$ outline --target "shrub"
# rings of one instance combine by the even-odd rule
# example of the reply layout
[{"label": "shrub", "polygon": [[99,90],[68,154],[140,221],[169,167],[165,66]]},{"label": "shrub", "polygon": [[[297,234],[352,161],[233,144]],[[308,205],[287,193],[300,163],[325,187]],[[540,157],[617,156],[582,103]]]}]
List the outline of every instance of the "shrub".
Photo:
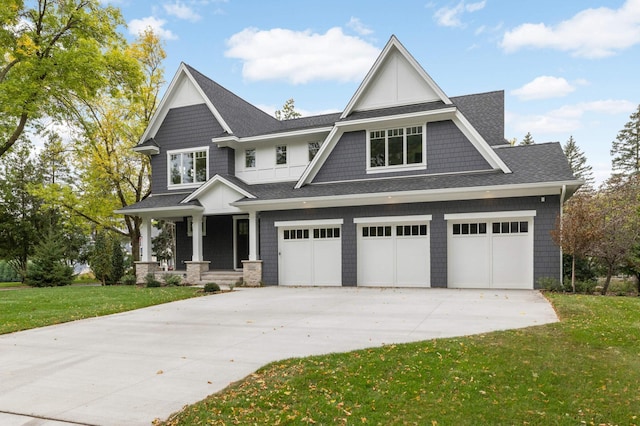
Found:
[{"label": "shrub", "polygon": [[32,265],[28,270],[27,282],[30,286],[39,287],[63,286],[71,284],[73,277],[73,268],[66,264],[64,258],[64,252],[58,236],[50,231],[39,244],[36,248]]},{"label": "shrub", "polygon": [[217,283],[206,283],[204,287],[204,291],[207,292],[217,292],[222,291]]},{"label": "shrub", "polygon": [[597,282],[588,280],[586,281],[580,281],[576,280],[575,284],[576,288],[576,293],[580,293],[589,294],[593,293],[597,284]]},{"label": "shrub", "polygon": [[154,274],[150,273],[145,276],[144,280],[147,288],[158,287],[162,286],[161,285],[160,281],[156,279]]},{"label": "shrub", "polygon": [[558,279],[550,277],[543,277],[538,279],[537,283],[539,288],[549,291],[557,292],[563,290],[563,286]]},{"label": "shrub", "polygon": [[22,281],[20,277],[9,263],[5,260],[0,260],[0,282],[17,282]]},{"label": "shrub", "polygon": [[165,285],[170,286],[178,286],[182,283],[182,278],[178,275],[174,274],[165,274],[163,278]]},{"label": "shrub", "polygon": [[136,276],[131,274],[126,274],[128,275],[124,275],[121,280],[123,285],[135,285],[136,283]]}]

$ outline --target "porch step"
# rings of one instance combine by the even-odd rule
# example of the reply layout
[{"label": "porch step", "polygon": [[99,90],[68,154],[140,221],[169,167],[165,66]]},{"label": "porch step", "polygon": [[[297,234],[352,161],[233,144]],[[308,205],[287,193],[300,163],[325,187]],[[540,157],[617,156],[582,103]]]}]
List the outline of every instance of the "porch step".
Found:
[{"label": "porch step", "polygon": [[211,282],[227,286],[231,284],[234,285],[243,280],[243,271],[225,270],[210,270],[201,274],[200,284],[203,284]]}]

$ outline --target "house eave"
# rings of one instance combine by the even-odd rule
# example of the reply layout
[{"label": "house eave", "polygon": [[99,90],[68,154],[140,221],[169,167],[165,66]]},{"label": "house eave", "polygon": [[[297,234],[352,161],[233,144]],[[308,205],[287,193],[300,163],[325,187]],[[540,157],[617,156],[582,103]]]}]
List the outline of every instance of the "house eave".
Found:
[{"label": "house eave", "polygon": [[242,145],[250,144],[254,144],[257,142],[267,142],[275,140],[283,140],[319,134],[329,133],[332,130],[333,126],[329,127],[323,127],[289,131],[244,137],[228,136],[216,138],[212,138],[212,143],[217,144],[218,147],[228,147],[235,148]]},{"label": "house eave", "polygon": [[126,209],[115,210],[114,214],[121,214],[130,216],[149,217],[154,217],[158,218],[163,217],[175,217],[177,213],[182,213],[178,216],[183,216],[184,214],[195,213],[200,213],[205,210],[202,206],[187,205],[183,206],[158,207],[152,208]]},{"label": "house eave", "polygon": [[140,153],[146,155],[156,155],[160,153],[160,151],[159,147],[153,146],[137,146],[132,148],[132,151]]},{"label": "house eave", "polygon": [[577,187],[581,186],[581,181],[556,181],[550,182],[473,187],[434,189],[428,190],[357,194],[351,194],[315,197],[305,197],[258,201],[241,200],[230,204],[244,210],[253,211],[318,208],[394,204],[449,201],[536,196],[559,195],[563,186],[572,187]]}]

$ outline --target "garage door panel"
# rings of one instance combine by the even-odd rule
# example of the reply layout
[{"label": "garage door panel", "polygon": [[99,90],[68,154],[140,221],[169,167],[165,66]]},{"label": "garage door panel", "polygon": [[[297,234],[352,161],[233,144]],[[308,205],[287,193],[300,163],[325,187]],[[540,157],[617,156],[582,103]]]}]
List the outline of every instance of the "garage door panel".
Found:
[{"label": "garage door panel", "polygon": [[358,284],[364,286],[374,286],[391,285],[394,281],[393,273],[394,269],[393,264],[393,240],[389,237],[370,237],[361,239],[359,245],[359,259],[363,259],[359,263],[360,267],[359,280]]},{"label": "garage door panel", "polygon": [[424,286],[429,282],[430,274],[429,239],[422,237],[401,237],[396,240],[396,283],[401,286]]},{"label": "garage door panel", "polygon": [[280,285],[307,285],[311,284],[312,271],[311,254],[311,247],[310,240],[283,240],[279,251],[280,257],[281,276],[280,281]]},{"label": "garage door panel", "polygon": [[341,268],[335,266],[341,264],[342,261],[339,240],[331,239],[326,240],[315,240],[313,244],[314,253],[313,254],[313,269],[314,285],[333,285],[337,286],[341,285]]},{"label": "garage door panel", "polygon": [[498,235],[493,237],[493,288],[532,288],[532,253],[529,235],[525,234],[516,234],[514,235]]},{"label": "garage door panel", "polygon": [[449,238],[449,251],[448,258],[449,266],[448,270],[450,283],[449,287],[456,288],[488,288],[490,285],[490,260],[489,239],[488,235],[462,235]]}]

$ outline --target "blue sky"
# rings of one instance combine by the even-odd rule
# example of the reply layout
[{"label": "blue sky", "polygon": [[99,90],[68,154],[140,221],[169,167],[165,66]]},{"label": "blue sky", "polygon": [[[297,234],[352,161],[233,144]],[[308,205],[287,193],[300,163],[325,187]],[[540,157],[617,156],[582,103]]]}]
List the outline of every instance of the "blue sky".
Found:
[{"label": "blue sky", "polygon": [[290,98],[294,98],[297,109],[305,115],[339,111],[344,108],[391,35],[395,35],[449,97],[504,89],[506,98],[506,122],[505,137],[521,139],[529,131],[536,142],[558,141],[564,144],[571,134],[586,154],[599,183],[609,176],[611,143],[640,103],[640,0],[588,0],[574,1],[542,0],[451,0],[393,1],[339,0],[295,1],[203,0],[105,0],[121,9],[128,26],[125,32],[132,38],[145,27],[151,26],[164,40],[167,58],[164,64],[167,82],[171,79],[182,60],[243,98],[271,113]]}]

